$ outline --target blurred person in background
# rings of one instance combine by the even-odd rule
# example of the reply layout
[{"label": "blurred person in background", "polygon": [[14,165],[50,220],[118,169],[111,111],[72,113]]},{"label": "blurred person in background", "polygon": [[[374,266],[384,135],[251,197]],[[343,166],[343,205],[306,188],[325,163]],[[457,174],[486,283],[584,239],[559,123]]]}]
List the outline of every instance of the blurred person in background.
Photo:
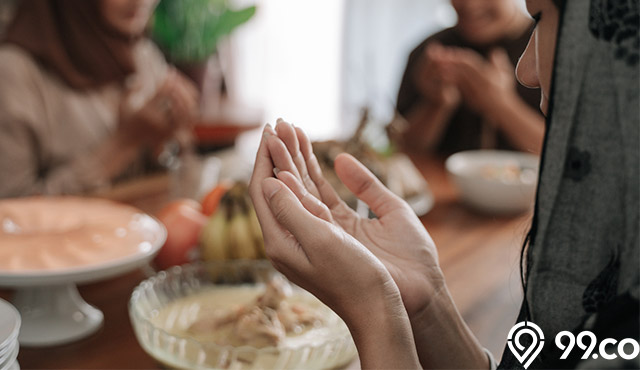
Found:
[{"label": "blurred person in background", "polygon": [[526,46],[533,27],[531,19],[520,10],[516,0],[450,0],[458,16],[457,25],[433,35],[423,42],[410,54],[397,99],[397,110],[406,120],[407,125],[392,128],[391,133],[400,146],[410,150],[432,152],[445,155],[464,150],[479,149],[502,149],[540,153],[544,131],[544,120],[538,109],[540,92],[517,84],[514,74],[514,66]]},{"label": "blurred person in background", "polygon": [[139,174],[153,163],[152,155],[169,139],[186,132],[197,103],[197,91],[188,80],[167,65],[159,50],[143,35],[158,0],[22,0],[0,46],[0,183],[0,198],[40,194],[76,194],[89,192],[111,184],[117,180]]}]

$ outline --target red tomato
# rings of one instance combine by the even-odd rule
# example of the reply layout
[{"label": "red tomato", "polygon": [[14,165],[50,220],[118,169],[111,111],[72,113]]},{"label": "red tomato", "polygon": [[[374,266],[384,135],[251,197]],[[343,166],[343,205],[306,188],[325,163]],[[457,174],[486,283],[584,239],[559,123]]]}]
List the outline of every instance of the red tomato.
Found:
[{"label": "red tomato", "polygon": [[165,269],[174,265],[180,265],[189,262],[189,254],[197,245],[201,231],[208,219],[205,215],[201,213],[201,208],[199,203],[193,200],[187,199],[181,199],[172,202],[167,205],[158,213],[157,218],[163,223],[167,230],[167,239],[165,243],[154,260],[157,267],[161,269]]}]

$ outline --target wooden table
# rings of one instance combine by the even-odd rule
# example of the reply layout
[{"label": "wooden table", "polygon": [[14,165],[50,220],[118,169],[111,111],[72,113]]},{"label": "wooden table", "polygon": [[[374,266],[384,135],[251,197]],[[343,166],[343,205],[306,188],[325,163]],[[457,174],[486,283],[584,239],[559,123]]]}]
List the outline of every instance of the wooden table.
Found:
[{"label": "wooden table", "polygon": [[[438,246],[441,265],[449,287],[460,311],[482,343],[500,359],[508,331],[515,321],[521,298],[518,263],[520,247],[530,221],[530,214],[513,217],[495,217],[474,213],[459,203],[457,194],[446,177],[442,160],[412,156],[413,161],[428,181],[436,199],[436,206],[422,220]],[[86,301],[103,311],[105,317],[104,326],[95,334],[76,343],[48,348],[20,348],[19,361],[22,369],[45,368],[89,369],[156,369],[161,368],[152,357],[146,354],[137,342],[130,323],[127,308],[128,300],[133,289],[146,276],[140,269],[119,278],[78,287]],[[168,200],[167,176],[157,176],[117,187],[104,196],[134,205],[152,214]],[[0,289],[0,298],[9,299],[12,292]]]}]

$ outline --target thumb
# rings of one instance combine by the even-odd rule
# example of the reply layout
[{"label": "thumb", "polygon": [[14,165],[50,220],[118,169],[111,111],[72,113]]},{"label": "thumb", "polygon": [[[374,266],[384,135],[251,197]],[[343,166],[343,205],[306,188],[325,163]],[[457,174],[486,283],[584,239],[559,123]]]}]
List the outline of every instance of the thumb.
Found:
[{"label": "thumb", "polygon": [[382,184],[378,178],[361,163],[351,155],[343,153],[336,157],[335,162],[335,169],[338,176],[345,186],[360,199],[365,202],[378,217],[382,217],[386,214],[392,211],[405,206],[406,203]]},{"label": "thumb", "polygon": [[328,229],[331,225],[327,222],[315,216],[306,209],[304,207],[293,192],[284,184],[280,180],[273,178],[265,178],[261,183],[264,196],[272,213],[280,225],[290,232],[298,241],[309,256],[308,247],[317,244],[322,245],[325,238],[329,234]]}]

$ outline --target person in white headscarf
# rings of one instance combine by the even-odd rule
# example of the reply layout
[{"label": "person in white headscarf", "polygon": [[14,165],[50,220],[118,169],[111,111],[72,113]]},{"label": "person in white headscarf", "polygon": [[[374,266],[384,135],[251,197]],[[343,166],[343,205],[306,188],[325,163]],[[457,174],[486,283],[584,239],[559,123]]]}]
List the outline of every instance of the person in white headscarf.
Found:
[{"label": "person in white headscarf", "polygon": [[[564,361],[554,339],[560,331],[569,331],[575,336],[587,329],[599,339],[639,340],[639,192],[640,144],[639,140],[638,1],[614,0],[569,1],[553,0],[527,0],[527,7],[537,25],[516,73],[523,84],[542,89],[541,108],[548,118],[534,218],[523,255],[525,298],[518,321],[537,324],[547,341],[541,353],[524,360],[506,349],[500,368],[549,368],[587,366],[599,368],[627,366],[610,360],[595,364],[580,359],[584,352],[576,350]],[[348,326],[355,341],[363,368],[496,368],[496,363],[463,321],[449,293],[438,263],[436,246],[409,206],[387,189],[356,159],[343,153],[334,160],[338,177],[377,215],[377,219],[361,218],[341,201],[322,174],[305,133],[282,121],[274,129],[266,127],[249,189],[264,233],[266,252],[273,265],[295,283],[310,291],[340,315]],[[639,366],[637,356],[631,366]]]}]

